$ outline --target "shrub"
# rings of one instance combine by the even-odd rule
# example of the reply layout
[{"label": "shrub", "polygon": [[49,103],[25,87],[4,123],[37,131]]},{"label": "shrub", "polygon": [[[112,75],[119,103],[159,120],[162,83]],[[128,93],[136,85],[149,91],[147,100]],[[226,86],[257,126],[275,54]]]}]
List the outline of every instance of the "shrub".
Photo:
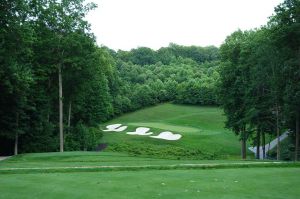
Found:
[{"label": "shrub", "polygon": [[83,124],[80,121],[75,127],[70,129],[66,136],[65,140],[66,150],[72,151],[76,150],[85,150],[83,151],[91,150],[95,150],[96,146],[100,143],[100,140],[102,136],[102,132],[97,128],[93,127],[88,127]]}]

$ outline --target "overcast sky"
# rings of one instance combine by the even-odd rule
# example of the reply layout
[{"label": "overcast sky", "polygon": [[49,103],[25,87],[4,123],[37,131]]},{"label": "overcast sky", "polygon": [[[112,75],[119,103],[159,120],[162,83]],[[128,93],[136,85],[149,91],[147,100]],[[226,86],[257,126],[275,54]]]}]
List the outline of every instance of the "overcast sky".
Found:
[{"label": "overcast sky", "polygon": [[283,0],[90,0],[98,4],[98,8],[90,12],[86,19],[91,23],[92,32],[96,35],[98,44],[103,45],[116,50],[120,49],[125,50],[143,46],[155,49],[166,46],[171,42],[182,45],[191,45],[204,46],[213,45],[218,46],[222,44],[226,37],[237,29],[246,30],[259,27],[267,23],[268,19],[274,12],[274,7],[283,2]]}]

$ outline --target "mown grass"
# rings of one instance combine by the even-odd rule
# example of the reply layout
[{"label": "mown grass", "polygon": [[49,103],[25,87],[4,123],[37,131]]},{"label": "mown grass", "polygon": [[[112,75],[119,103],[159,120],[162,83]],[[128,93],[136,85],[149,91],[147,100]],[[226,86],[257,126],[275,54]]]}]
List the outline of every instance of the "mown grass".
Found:
[{"label": "mown grass", "polygon": [[80,199],[88,198],[133,199],[164,198],[168,199],[181,198],[189,199],[196,198],[204,198],[209,199],[213,198],[232,199],[249,198],[280,199],[284,198],[293,199],[299,198],[300,192],[298,188],[300,184],[299,178],[300,168],[248,168],[238,169],[233,169],[192,170],[153,170],[131,171],[99,172],[50,173],[26,174],[4,174],[0,175],[0,198],[6,199],[49,198],[55,198],[60,199],[67,198]]},{"label": "mown grass", "polygon": [[[221,109],[217,107],[206,107],[196,106],[178,105],[167,103],[126,114],[99,126],[104,130],[106,125],[118,123],[129,126],[126,131],[118,133],[104,132],[104,136],[101,142],[108,143],[108,151],[126,152],[137,155],[147,155],[157,157],[187,159],[218,159],[239,158],[240,152],[240,145],[237,137],[230,131],[224,128],[224,124],[225,118]],[[152,128],[150,129],[156,135],[163,131],[171,131],[174,133],[180,133],[183,137],[177,141],[170,141],[155,139],[145,136],[127,135],[126,132],[133,131],[140,126]]]},{"label": "mown grass", "polygon": [[230,160],[175,160],[133,156],[121,153],[103,152],[68,152],[58,153],[38,153],[17,155],[0,162],[0,199],[29,198],[56,198],[60,199],[69,198],[108,198],[112,199],[127,198],[133,199],[148,198],[231,198],[297,198],[299,194],[300,164],[291,162],[273,162]]}]

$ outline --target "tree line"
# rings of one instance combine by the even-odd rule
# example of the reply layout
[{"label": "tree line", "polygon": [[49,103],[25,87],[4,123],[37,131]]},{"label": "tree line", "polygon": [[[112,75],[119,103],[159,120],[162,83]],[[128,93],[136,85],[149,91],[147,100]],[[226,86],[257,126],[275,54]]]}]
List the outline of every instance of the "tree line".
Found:
[{"label": "tree line", "polygon": [[[87,149],[93,147],[97,140],[98,134],[95,127],[96,123],[106,120],[111,113],[109,99],[108,79],[111,73],[111,67],[105,58],[101,49],[95,45],[95,39],[89,30],[89,25],[84,19],[87,12],[96,6],[92,3],[84,5],[82,0],[41,0],[37,1],[25,0],[19,0],[13,1],[5,0],[0,3],[0,81],[0,127],[1,145],[5,148],[11,145],[13,140],[15,155],[19,149],[23,152],[52,151],[67,149]],[[64,147],[63,139],[67,143]],[[75,136],[72,132],[78,132]],[[56,132],[60,132],[60,138]]]},{"label": "tree line", "polygon": [[210,105],[218,105],[216,89],[216,85],[219,77],[218,72],[219,64],[219,52],[217,47],[199,47],[193,46],[187,47],[174,44],[168,46],[155,51],[149,48],[142,47],[128,51],[120,51],[111,53],[115,62],[117,82],[115,90],[117,90],[114,100],[114,106],[118,114],[138,109],[147,106],[170,101],[177,103],[187,104]]},{"label": "tree line", "polygon": [[[277,148],[273,155],[276,155],[276,159],[291,158],[297,160],[299,151],[299,142],[300,86],[300,4],[298,0],[286,0],[275,8],[275,13],[270,19],[267,25],[255,30],[243,31],[239,30],[233,33],[228,37],[220,48],[221,60],[220,75],[219,96],[227,118],[226,126],[234,131],[240,138],[242,145],[242,157],[246,159],[246,144],[247,140],[252,140],[253,144],[257,146],[257,158],[259,158],[259,146],[262,146],[263,156],[265,156],[265,150],[266,139],[277,138]],[[289,146],[282,149],[279,135],[288,130],[290,131],[290,139],[286,145]]]}]

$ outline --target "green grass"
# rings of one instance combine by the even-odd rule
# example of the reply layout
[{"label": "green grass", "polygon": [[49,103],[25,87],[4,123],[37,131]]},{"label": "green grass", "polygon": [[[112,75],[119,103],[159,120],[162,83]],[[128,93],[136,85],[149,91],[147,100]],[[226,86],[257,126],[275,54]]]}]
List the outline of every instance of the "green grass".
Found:
[{"label": "green grass", "polygon": [[[100,129],[105,129],[105,125],[120,123],[129,126],[127,130],[120,133],[104,132],[104,136],[101,142],[109,144],[108,151],[128,152],[137,155],[147,155],[156,157],[190,159],[218,159],[239,158],[240,152],[240,145],[237,137],[230,131],[224,128],[224,124],[225,118],[221,109],[217,107],[208,107],[181,105],[166,103],[127,114],[100,125]],[[151,130],[156,135],[163,131],[171,131],[174,133],[180,133],[183,137],[177,141],[169,141],[151,138],[147,136],[128,135],[124,132],[133,131],[140,126],[151,128]]]},{"label": "green grass", "polygon": [[18,155],[0,162],[0,199],[29,198],[55,198],[59,199],[70,198],[108,198],[112,199],[127,198],[133,199],[162,198],[228,198],[232,199],[239,198],[298,198],[300,192],[298,188],[300,183],[300,164],[289,162],[273,162],[230,160],[176,160],[130,156],[122,153],[100,152],[68,152],[58,153],[35,153]]},{"label": "green grass", "polygon": [[163,123],[155,122],[150,123],[152,122],[145,123],[139,122],[141,123],[129,123],[127,124],[133,126],[137,127],[141,126],[145,126],[158,129],[163,129],[176,132],[184,132],[195,133],[199,131],[199,129],[198,128],[190,127],[180,126]]},{"label": "green grass", "polygon": [[68,172],[104,171],[114,171],[119,170],[123,171],[138,170],[159,170],[182,169],[209,169],[232,168],[259,167],[299,167],[300,164],[291,162],[254,161],[250,160],[246,161],[238,160],[177,160],[141,157],[137,157],[119,153],[105,152],[67,152],[61,153],[58,152],[54,153],[38,153],[18,155],[0,162],[0,174],[31,173],[52,173],[59,172],[63,173]]},{"label": "green grass", "polygon": [[[144,157],[127,155],[127,154],[112,152],[66,152],[62,153],[54,152],[52,153],[39,153],[23,154],[12,157],[4,161],[0,161],[0,169],[9,168],[31,168],[72,167],[95,166],[132,166],[155,165],[159,165],[163,166],[166,165],[189,164],[205,164],[228,163],[241,163],[245,162],[245,161],[229,160],[178,160]],[[255,161],[246,161],[247,162],[257,162]]]},{"label": "green grass", "polygon": [[299,187],[300,183],[299,178],[300,168],[244,168],[242,169],[193,170],[161,170],[131,171],[68,173],[50,173],[28,174],[4,174],[0,175],[0,198],[7,199],[21,198],[26,199],[42,198],[44,199],[51,198],[63,199],[65,198],[82,199],[86,198],[133,199],[163,198],[168,199],[180,198],[191,199],[198,198],[215,199],[219,198],[226,199],[255,198],[274,199],[299,199],[300,191]]}]

